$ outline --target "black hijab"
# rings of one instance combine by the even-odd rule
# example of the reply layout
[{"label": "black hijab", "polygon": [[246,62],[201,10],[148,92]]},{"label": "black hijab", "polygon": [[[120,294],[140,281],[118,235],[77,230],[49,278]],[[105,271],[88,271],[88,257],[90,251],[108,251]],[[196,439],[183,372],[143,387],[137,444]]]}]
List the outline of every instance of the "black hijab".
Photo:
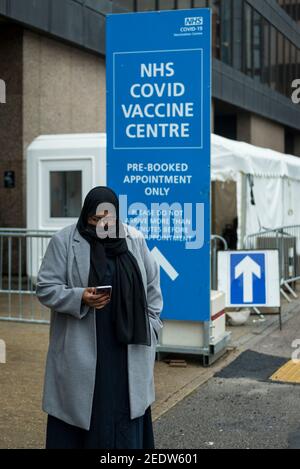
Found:
[{"label": "black hijab", "polygon": [[[90,243],[90,260],[89,287],[101,286],[106,272],[107,262],[107,257],[115,257],[115,269],[113,279],[111,302],[111,309],[117,338],[121,343],[151,345],[150,329],[145,291],[140,270],[135,258],[128,248],[123,224],[119,219],[119,203],[117,195],[110,188],[99,186],[91,190],[86,196],[77,225],[78,232]],[[100,204],[110,204],[114,207],[116,219],[115,232],[114,237],[104,236],[104,231],[101,232],[101,239],[98,235],[95,227],[88,224],[88,217],[95,215]],[[101,310],[96,310],[96,314],[101,314]]]}]

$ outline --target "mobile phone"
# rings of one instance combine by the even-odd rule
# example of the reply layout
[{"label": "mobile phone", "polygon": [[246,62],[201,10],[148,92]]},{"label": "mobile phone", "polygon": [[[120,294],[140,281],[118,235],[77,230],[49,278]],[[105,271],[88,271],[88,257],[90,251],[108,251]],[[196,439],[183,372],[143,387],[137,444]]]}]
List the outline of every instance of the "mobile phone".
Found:
[{"label": "mobile phone", "polygon": [[96,287],[96,294],[98,295],[102,293],[107,293],[111,298],[112,286],[110,285],[106,285],[104,286],[100,286]]}]

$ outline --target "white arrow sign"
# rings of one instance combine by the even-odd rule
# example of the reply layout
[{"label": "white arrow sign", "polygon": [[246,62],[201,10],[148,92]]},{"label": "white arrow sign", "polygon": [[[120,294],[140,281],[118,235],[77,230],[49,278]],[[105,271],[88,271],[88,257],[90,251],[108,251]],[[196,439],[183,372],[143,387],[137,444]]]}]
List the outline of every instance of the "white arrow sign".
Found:
[{"label": "white arrow sign", "polygon": [[243,301],[246,303],[253,303],[253,277],[254,275],[259,278],[261,278],[261,269],[260,265],[255,262],[251,257],[247,256],[235,267],[235,279],[236,279],[243,275]]},{"label": "white arrow sign", "polygon": [[175,281],[179,275],[179,274],[170,263],[157,247],[156,247],[151,251],[159,265],[163,268],[172,281]]}]

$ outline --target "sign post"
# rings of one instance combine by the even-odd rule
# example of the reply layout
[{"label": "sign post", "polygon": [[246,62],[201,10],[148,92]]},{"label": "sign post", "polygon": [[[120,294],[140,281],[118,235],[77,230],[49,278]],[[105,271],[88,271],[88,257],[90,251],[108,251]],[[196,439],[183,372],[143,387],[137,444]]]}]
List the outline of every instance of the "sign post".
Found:
[{"label": "sign post", "polygon": [[218,254],[218,289],[225,292],[226,303],[226,307],[230,307],[241,308],[246,307],[255,308],[262,307],[279,308],[280,328],[282,327],[281,312],[280,289],[279,254],[279,250],[245,250],[243,251],[220,251]]},{"label": "sign post", "polygon": [[211,14],[209,9],[182,10],[108,15],[107,20],[107,172],[107,183],[119,194],[122,220],[142,231],[149,246],[161,267],[161,279],[164,301],[163,320],[210,322],[210,145],[211,123]]}]

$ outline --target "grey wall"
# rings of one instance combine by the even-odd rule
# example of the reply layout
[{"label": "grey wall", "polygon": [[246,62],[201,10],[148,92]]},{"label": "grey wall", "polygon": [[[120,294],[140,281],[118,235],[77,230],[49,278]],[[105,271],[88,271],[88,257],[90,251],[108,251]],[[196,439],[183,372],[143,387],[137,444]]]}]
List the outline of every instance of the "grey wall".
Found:
[{"label": "grey wall", "polygon": [[[5,80],[7,87],[7,104],[1,105],[0,122],[0,227],[7,227],[12,226],[19,227],[24,226],[25,216],[25,206],[23,178],[24,173],[22,140],[23,130],[23,102],[22,98],[23,88],[23,29],[17,25],[8,25],[3,24],[0,28],[0,72],[1,78]],[[13,171],[15,174],[15,187],[10,189],[4,187],[3,179],[5,171]]]},{"label": "grey wall", "polygon": [[47,33],[63,40],[71,42],[95,52],[102,54],[105,52],[105,14],[112,11],[112,2],[108,0],[4,0],[0,0],[0,14],[15,21],[30,27]]}]

